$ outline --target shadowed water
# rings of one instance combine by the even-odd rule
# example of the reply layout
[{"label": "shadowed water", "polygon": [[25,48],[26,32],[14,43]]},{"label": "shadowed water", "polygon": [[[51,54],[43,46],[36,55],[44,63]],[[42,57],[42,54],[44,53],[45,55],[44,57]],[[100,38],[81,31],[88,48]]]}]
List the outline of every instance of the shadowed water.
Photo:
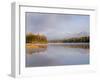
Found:
[{"label": "shadowed water", "polygon": [[42,66],[55,66],[68,65],[72,65],[85,64],[89,64],[89,44],[81,44],[75,43],[77,44],[72,43],[62,44],[63,43],[59,44],[55,44],[51,43],[53,44],[48,44],[48,47],[46,48],[36,49],[38,50],[34,49],[26,49],[26,67],[34,67],[39,66],[37,67]]}]

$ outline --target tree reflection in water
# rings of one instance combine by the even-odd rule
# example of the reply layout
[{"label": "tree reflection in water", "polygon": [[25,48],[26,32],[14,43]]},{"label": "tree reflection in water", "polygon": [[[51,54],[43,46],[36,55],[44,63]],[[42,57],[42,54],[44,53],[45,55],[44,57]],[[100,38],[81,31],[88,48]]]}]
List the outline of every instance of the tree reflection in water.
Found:
[{"label": "tree reflection in water", "polygon": [[[45,52],[47,49],[48,45],[39,45],[38,44],[39,48],[33,48],[27,47],[26,49],[26,53],[31,55],[32,54],[36,53]],[[68,47],[72,48],[76,48],[89,49],[89,44],[64,44],[66,45],[62,44],[52,44],[50,45],[57,46],[62,46],[66,48]]]},{"label": "tree reflection in water", "polygon": [[32,55],[30,54],[36,53],[45,52],[47,49],[47,44],[45,47],[41,48],[36,48],[38,49],[32,48],[26,48],[26,53]]},{"label": "tree reflection in water", "polygon": [[76,48],[88,49],[89,49],[89,44],[83,44],[85,45],[80,44],[82,45],[78,44],[80,45],[68,45],[63,47],[67,47]]},{"label": "tree reflection in water", "polygon": [[89,44],[85,45],[73,45],[63,46],[66,47],[77,48],[88,49],[89,49]]}]

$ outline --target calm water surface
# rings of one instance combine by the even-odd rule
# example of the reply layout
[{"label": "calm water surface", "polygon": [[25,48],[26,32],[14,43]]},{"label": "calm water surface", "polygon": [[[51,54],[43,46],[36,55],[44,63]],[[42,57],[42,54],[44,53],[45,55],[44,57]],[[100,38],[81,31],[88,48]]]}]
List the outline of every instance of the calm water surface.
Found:
[{"label": "calm water surface", "polygon": [[[26,54],[26,67],[30,67],[43,66],[52,66],[67,65],[72,65],[85,64],[89,64],[89,49],[87,48],[81,47],[85,44],[82,44],[82,46],[74,47],[69,45],[74,45],[72,44],[48,44],[48,47],[44,49],[38,50],[34,52],[34,50],[31,51],[28,50]],[[29,51],[30,52],[32,53],[30,55]]]}]

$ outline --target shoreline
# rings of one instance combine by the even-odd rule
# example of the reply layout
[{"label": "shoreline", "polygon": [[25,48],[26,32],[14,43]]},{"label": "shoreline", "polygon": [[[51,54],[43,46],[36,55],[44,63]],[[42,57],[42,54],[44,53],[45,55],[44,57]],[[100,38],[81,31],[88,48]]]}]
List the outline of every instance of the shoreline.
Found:
[{"label": "shoreline", "polygon": [[48,45],[59,45],[63,46],[61,45],[66,46],[80,46],[84,45],[82,46],[86,45],[84,46],[88,45],[89,47],[89,43],[49,43],[45,44],[33,43],[26,43],[26,48],[28,48],[32,49],[33,48],[34,49],[47,48]]},{"label": "shoreline", "polygon": [[36,49],[43,48],[47,48],[47,44],[36,44],[30,43],[26,43],[26,48],[32,48]]}]

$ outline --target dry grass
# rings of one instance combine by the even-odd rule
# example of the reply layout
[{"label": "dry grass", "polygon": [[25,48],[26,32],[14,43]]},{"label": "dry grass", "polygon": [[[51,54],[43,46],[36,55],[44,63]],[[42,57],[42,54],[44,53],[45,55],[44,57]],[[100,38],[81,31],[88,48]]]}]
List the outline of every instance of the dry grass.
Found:
[{"label": "dry grass", "polygon": [[31,48],[35,49],[42,48],[46,48],[47,46],[47,45],[35,44],[27,43],[26,45],[26,49],[27,48],[33,49]]}]

